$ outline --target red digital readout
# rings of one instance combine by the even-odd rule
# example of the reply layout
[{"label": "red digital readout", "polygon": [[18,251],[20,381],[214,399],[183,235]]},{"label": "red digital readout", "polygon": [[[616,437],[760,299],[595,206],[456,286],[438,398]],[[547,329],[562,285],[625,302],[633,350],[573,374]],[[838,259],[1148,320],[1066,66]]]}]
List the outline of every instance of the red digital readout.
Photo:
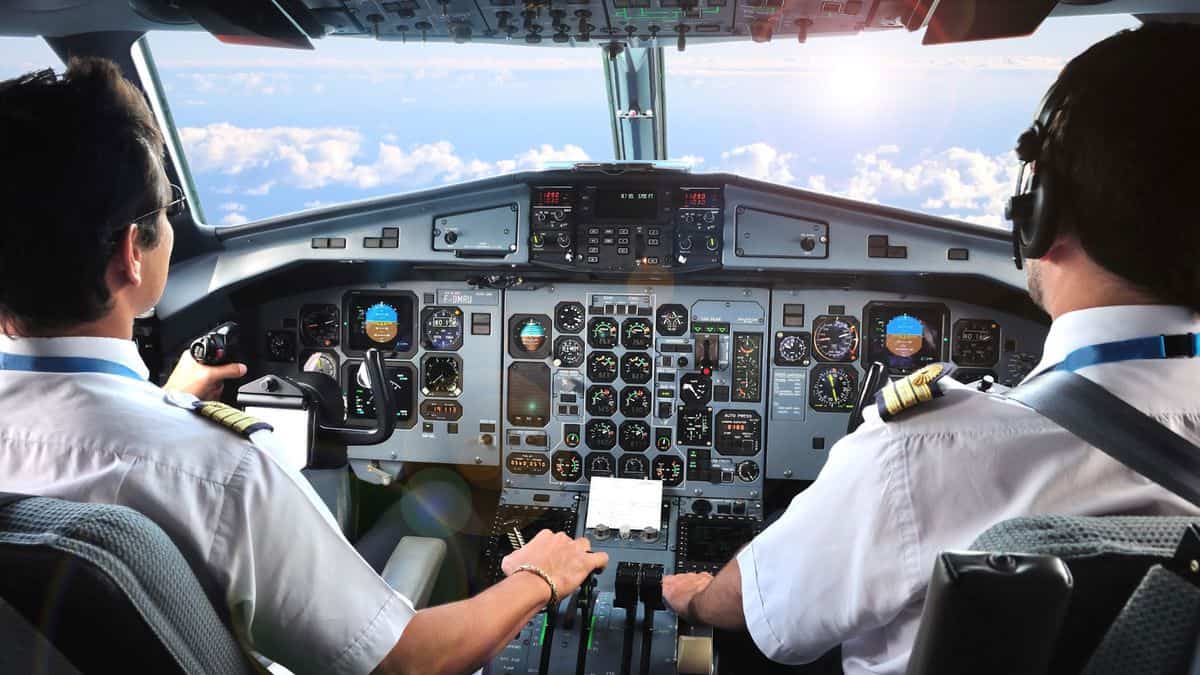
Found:
[{"label": "red digital readout", "polygon": [[564,202],[564,195],[562,191],[558,190],[544,190],[539,193],[538,205],[543,206],[561,206]]},{"label": "red digital readout", "polygon": [[709,193],[702,191],[688,191],[684,193],[684,206],[695,208],[707,208],[709,205]]}]

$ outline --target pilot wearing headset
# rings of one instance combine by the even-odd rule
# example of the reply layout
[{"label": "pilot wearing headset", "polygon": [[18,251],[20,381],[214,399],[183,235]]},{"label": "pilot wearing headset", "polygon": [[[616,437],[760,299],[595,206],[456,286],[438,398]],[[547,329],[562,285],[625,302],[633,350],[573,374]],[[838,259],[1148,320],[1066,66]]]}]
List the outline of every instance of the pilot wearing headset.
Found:
[{"label": "pilot wearing headset", "polygon": [[[730,629],[747,629],[760,649],[774,661],[807,663],[840,644],[846,674],[905,672],[935,558],[944,549],[965,550],[987,527],[1009,518],[1043,513],[1164,515],[1196,513],[1196,508],[1016,401],[953,382],[939,365],[929,370],[884,388],[859,429],[835,445],[819,478],[793,500],[786,512],[715,576],[688,573],[664,578],[664,597],[675,611],[692,620]],[[1200,125],[1192,84],[1200,80],[1200,26],[1151,24],[1107,38],[1069,62],[1046,98],[1033,126],[1021,136],[1017,151],[1023,174],[1010,207],[1018,269],[1024,261],[1031,297],[1053,318],[1040,363],[1025,382],[1053,370],[1071,370],[1097,384],[1194,444],[1200,442],[1200,358],[1195,358],[1200,327]],[[1159,359],[1129,347],[1145,344],[1169,345]]]},{"label": "pilot wearing headset", "polygon": [[244,375],[244,365],[205,368],[186,355],[164,390],[151,383],[132,337],[133,317],[153,307],[163,293],[174,239],[168,214],[182,209],[182,193],[168,184],[162,163],[164,142],[141,93],[107,60],[73,60],[62,80],[47,71],[0,83],[0,203],[6,209],[0,231],[0,442],[0,491],[126,505],[152,518],[171,538],[194,569],[207,572],[239,633],[259,652],[297,673],[333,674],[467,672],[489,661],[546,603],[574,591],[589,572],[606,564],[606,554],[589,552],[587,541],[544,531],[501,563],[507,579],[471,599],[420,611],[389,586],[346,540],[303,476],[275,461],[272,433],[260,430],[250,440],[193,412],[196,396],[218,395],[223,379]]}]

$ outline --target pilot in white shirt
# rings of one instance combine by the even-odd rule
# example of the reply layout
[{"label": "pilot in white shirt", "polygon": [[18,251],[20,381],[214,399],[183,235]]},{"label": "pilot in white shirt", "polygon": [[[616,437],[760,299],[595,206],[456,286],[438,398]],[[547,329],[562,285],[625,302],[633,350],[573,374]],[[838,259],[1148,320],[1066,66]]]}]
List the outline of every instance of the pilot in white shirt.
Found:
[{"label": "pilot in white shirt", "polygon": [[[1141,515],[1194,514],[1197,509],[1028,408],[1009,399],[943,378],[944,394],[884,421],[875,406],[868,406],[862,427],[836,444],[816,481],[793,499],[787,510],[717,575],[677,575],[664,579],[664,595],[673,609],[693,620],[733,629],[746,628],[765,655],[782,663],[807,663],[840,644],[846,674],[905,673],[936,555],[943,551],[968,549],[977,536],[999,521],[1032,514]],[[1044,153],[1038,173],[1054,175],[1059,218],[1041,250],[1018,230],[1027,268],[1031,295],[1053,318],[1041,361],[1029,378],[1053,368],[1078,348],[1128,339],[1200,333],[1200,208],[1193,194],[1200,177],[1193,155],[1200,149],[1200,124],[1195,115],[1154,115],[1186,104],[1176,84],[1184,73],[1200,74],[1200,26],[1147,26],[1106,40],[1070,62],[1057,83],[1059,107],[1049,108],[1031,145]],[[1099,363],[1076,370],[1193,443],[1200,444],[1200,357]]]},{"label": "pilot in white shirt", "polygon": [[338,530],[331,515],[299,473],[280,464],[272,431],[252,425],[232,430],[198,414],[195,396],[217,396],[224,379],[244,375],[244,365],[204,368],[185,356],[164,390],[151,383],[132,338],[134,317],[152,308],[163,294],[174,239],[169,217],[183,206],[182,191],[169,185],[162,164],[164,144],[144,97],[109,60],[73,60],[62,79],[47,71],[0,83],[0,202],[7,209],[0,230],[0,342],[0,491],[121,505],[140,511],[160,525],[206,584],[211,599],[228,606],[236,631],[257,651],[297,673],[347,674],[469,671],[489,661],[548,601],[573,592],[588,574],[608,561],[605,553],[590,553],[588,541],[543,531],[501,562],[508,578],[470,599],[418,611],[373,571]]}]

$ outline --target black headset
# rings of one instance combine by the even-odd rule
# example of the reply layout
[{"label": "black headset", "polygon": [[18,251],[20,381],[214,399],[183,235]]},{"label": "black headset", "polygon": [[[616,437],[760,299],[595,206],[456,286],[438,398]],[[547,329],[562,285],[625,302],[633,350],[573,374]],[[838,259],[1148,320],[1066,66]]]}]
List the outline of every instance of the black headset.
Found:
[{"label": "black headset", "polygon": [[1012,222],[1013,259],[1017,269],[1023,268],[1023,258],[1040,258],[1048,251],[1057,233],[1057,219],[1058,197],[1056,187],[1059,181],[1052,153],[1045,149],[1050,124],[1063,103],[1060,93],[1063,89],[1061,78],[1047,92],[1043,98],[1040,110],[1033,124],[1020,135],[1015,151],[1021,164],[1014,195],[1008,200],[1004,217]]}]

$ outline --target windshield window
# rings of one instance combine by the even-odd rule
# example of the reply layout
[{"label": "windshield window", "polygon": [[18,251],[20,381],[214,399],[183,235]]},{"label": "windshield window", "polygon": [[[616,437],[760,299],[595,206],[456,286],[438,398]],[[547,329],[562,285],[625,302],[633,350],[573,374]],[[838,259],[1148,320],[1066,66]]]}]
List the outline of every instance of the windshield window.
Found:
[{"label": "windshield window", "polygon": [[544,166],[548,162],[613,158],[600,50],[535,48],[504,45],[404,44],[335,37],[314,41],[317,50],[310,52],[223,45],[204,33],[152,33],[148,41],[207,221],[214,225],[233,225],[296,211]]},{"label": "windshield window", "polygon": [[41,37],[0,37],[0,80],[6,80],[30,72],[50,68],[61,71],[62,63]]},{"label": "windshield window", "polygon": [[729,171],[756,178],[1003,228],[1003,204],[1014,188],[1017,165],[1012,149],[1019,134],[1029,126],[1043,94],[1066,61],[1095,42],[1123,28],[1140,25],[1132,16],[1050,19],[1030,38],[927,47],[920,45],[922,34],[900,31],[831,38],[810,38],[806,44],[780,39],[767,44],[690,45],[684,53],[667,52],[668,149],[672,157],[692,164],[694,171]]}]

